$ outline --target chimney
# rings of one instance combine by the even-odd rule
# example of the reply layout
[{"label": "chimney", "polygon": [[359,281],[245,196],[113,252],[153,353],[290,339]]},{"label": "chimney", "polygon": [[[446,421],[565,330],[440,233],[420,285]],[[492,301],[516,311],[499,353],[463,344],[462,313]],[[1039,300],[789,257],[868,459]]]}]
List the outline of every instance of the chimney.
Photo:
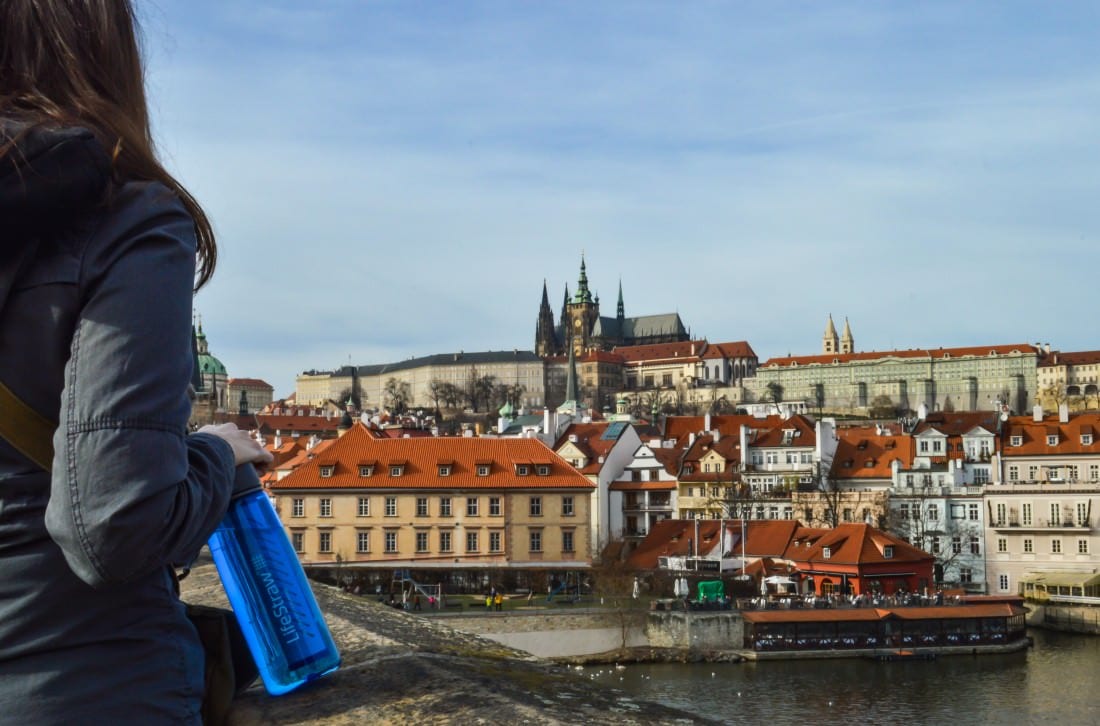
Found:
[{"label": "chimney", "polygon": [[711,415],[709,412],[704,415],[704,430],[711,430]]},{"label": "chimney", "polygon": [[1063,402],[1059,405],[1058,414],[1060,423],[1068,423],[1069,419],[1069,410],[1067,402]]},{"label": "chimney", "polygon": [[1040,404],[1036,404],[1033,408],[1033,422],[1042,422],[1043,418],[1043,409]]},{"label": "chimney", "polygon": [[692,433],[689,433],[688,445],[689,449],[695,442],[696,436],[694,432],[690,432]]},{"label": "chimney", "polygon": [[274,441],[274,448],[279,449],[282,445],[281,430],[276,430]]},{"label": "chimney", "polygon": [[1049,355],[1051,352],[1051,345],[1048,341],[1043,346],[1045,354]]},{"label": "chimney", "polygon": [[568,435],[568,441],[571,443],[577,443],[578,439],[577,435],[574,433],[572,433]]},{"label": "chimney", "polygon": [[713,441],[715,444],[719,442],[721,437],[721,432],[717,429],[712,430]]}]

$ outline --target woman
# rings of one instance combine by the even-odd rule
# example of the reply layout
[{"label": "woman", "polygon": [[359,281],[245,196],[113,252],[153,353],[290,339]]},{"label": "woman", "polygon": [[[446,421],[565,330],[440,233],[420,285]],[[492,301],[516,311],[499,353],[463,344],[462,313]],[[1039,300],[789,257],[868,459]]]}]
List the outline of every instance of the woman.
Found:
[{"label": "woman", "polygon": [[190,561],[224,515],[230,499],[235,465],[269,462],[271,456],[233,426],[209,427],[188,437],[192,285],[207,282],[217,257],[211,228],[199,205],[161,166],[153,153],[133,11],[128,0],[4,0],[0,5],[0,381],[39,414],[57,422],[51,475],[0,438],[0,723],[198,723],[202,696],[203,652],[174,591],[172,566]]}]

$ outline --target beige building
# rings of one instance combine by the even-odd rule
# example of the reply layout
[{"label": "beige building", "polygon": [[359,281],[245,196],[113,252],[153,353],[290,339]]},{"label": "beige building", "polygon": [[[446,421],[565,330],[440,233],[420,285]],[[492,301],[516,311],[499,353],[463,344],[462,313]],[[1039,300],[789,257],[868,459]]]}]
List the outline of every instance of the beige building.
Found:
[{"label": "beige building", "polygon": [[339,565],[351,568],[467,569],[565,569],[590,566],[591,481],[536,439],[441,438],[377,439],[360,423],[350,431],[269,488],[280,516],[304,565]]},{"label": "beige building", "polygon": [[[273,401],[273,387],[261,379],[243,378],[229,378],[226,383],[227,405],[228,410],[241,413],[252,414],[259,412]],[[242,403],[242,392],[245,396]]]},{"label": "beige building", "polygon": [[1039,364],[1037,371],[1037,380],[1039,400],[1044,407],[1054,410],[1064,401],[1073,410],[1089,409],[1094,410],[1100,409],[1100,351],[1069,352],[1065,353],[1056,351],[1048,354]]},{"label": "beige building", "polygon": [[1097,519],[1100,514],[1100,414],[1044,416],[1040,413],[1031,417],[1012,417],[1006,423],[1000,476],[993,484],[985,486],[987,560],[986,567],[990,593],[1021,593],[1024,578],[1044,575],[1056,577],[1090,575],[1100,572],[1100,563]]},{"label": "beige building", "polygon": [[410,400],[405,404],[410,408],[434,408],[435,402],[431,389],[432,381],[451,384],[465,392],[473,379],[492,375],[496,384],[522,387],[523,391],[519,404],[523,406],[542,406],[545,400],[544,363],[534,352],[514,350],[431,355],[390,364],[362,366],[346,366],[335,371],[307,371],[297,376],[295,398],[297,404],[318,405],[339,398],[356,386],[362,397],[363,407],[382,408],[387,405],[386,386],[391,378],[408,385]]}]

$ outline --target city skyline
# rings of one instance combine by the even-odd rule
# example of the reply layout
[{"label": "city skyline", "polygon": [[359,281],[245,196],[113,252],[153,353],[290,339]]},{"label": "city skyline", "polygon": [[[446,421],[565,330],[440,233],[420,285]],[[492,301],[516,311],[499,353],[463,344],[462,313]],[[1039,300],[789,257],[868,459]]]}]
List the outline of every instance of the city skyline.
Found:
[{"label": "city skyline", "polygon": [[1098,260],[1094,137],[1100,125],[1100,64],[1090,46],[1098,9],[1082,2],[1039,8],[1025,4],[888,6],[862,3],[768,5],[635,3],[520,5],[500,2],[430,3],[222,4],[207,2],[142,5],[154,130],[167,164],[205,205],[220,236],[220,267],[214,281],[195,300],[213,350],[234,376],[263,378],[287,396],[299,372],[460,350],[531,349],[543,278],[556,314],[565,283],[573,290],[583,249],[592,289],[610,306],[622,281],[627,316],[678,311],[696,338],[749,341],[761,358],[818,352],[826,315],[850,318],[858,350],[1043,342],[1066,351],[1099,348],[1089,331],[1086,292]]}]

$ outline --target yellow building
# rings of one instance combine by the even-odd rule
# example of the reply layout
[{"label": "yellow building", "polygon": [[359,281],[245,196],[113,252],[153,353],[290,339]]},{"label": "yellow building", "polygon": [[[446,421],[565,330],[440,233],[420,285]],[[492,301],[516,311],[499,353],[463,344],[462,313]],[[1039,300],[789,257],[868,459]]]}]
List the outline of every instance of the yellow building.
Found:
[{"label": "yellow building", "polygon": [[282,480],[270,485],[276,508],[304,565],[338,565],[352,568],[469,569],[566,569],[590,566],[590,500],[594,484],[537,439],[424,438],[378,439],[360,423]]}]

